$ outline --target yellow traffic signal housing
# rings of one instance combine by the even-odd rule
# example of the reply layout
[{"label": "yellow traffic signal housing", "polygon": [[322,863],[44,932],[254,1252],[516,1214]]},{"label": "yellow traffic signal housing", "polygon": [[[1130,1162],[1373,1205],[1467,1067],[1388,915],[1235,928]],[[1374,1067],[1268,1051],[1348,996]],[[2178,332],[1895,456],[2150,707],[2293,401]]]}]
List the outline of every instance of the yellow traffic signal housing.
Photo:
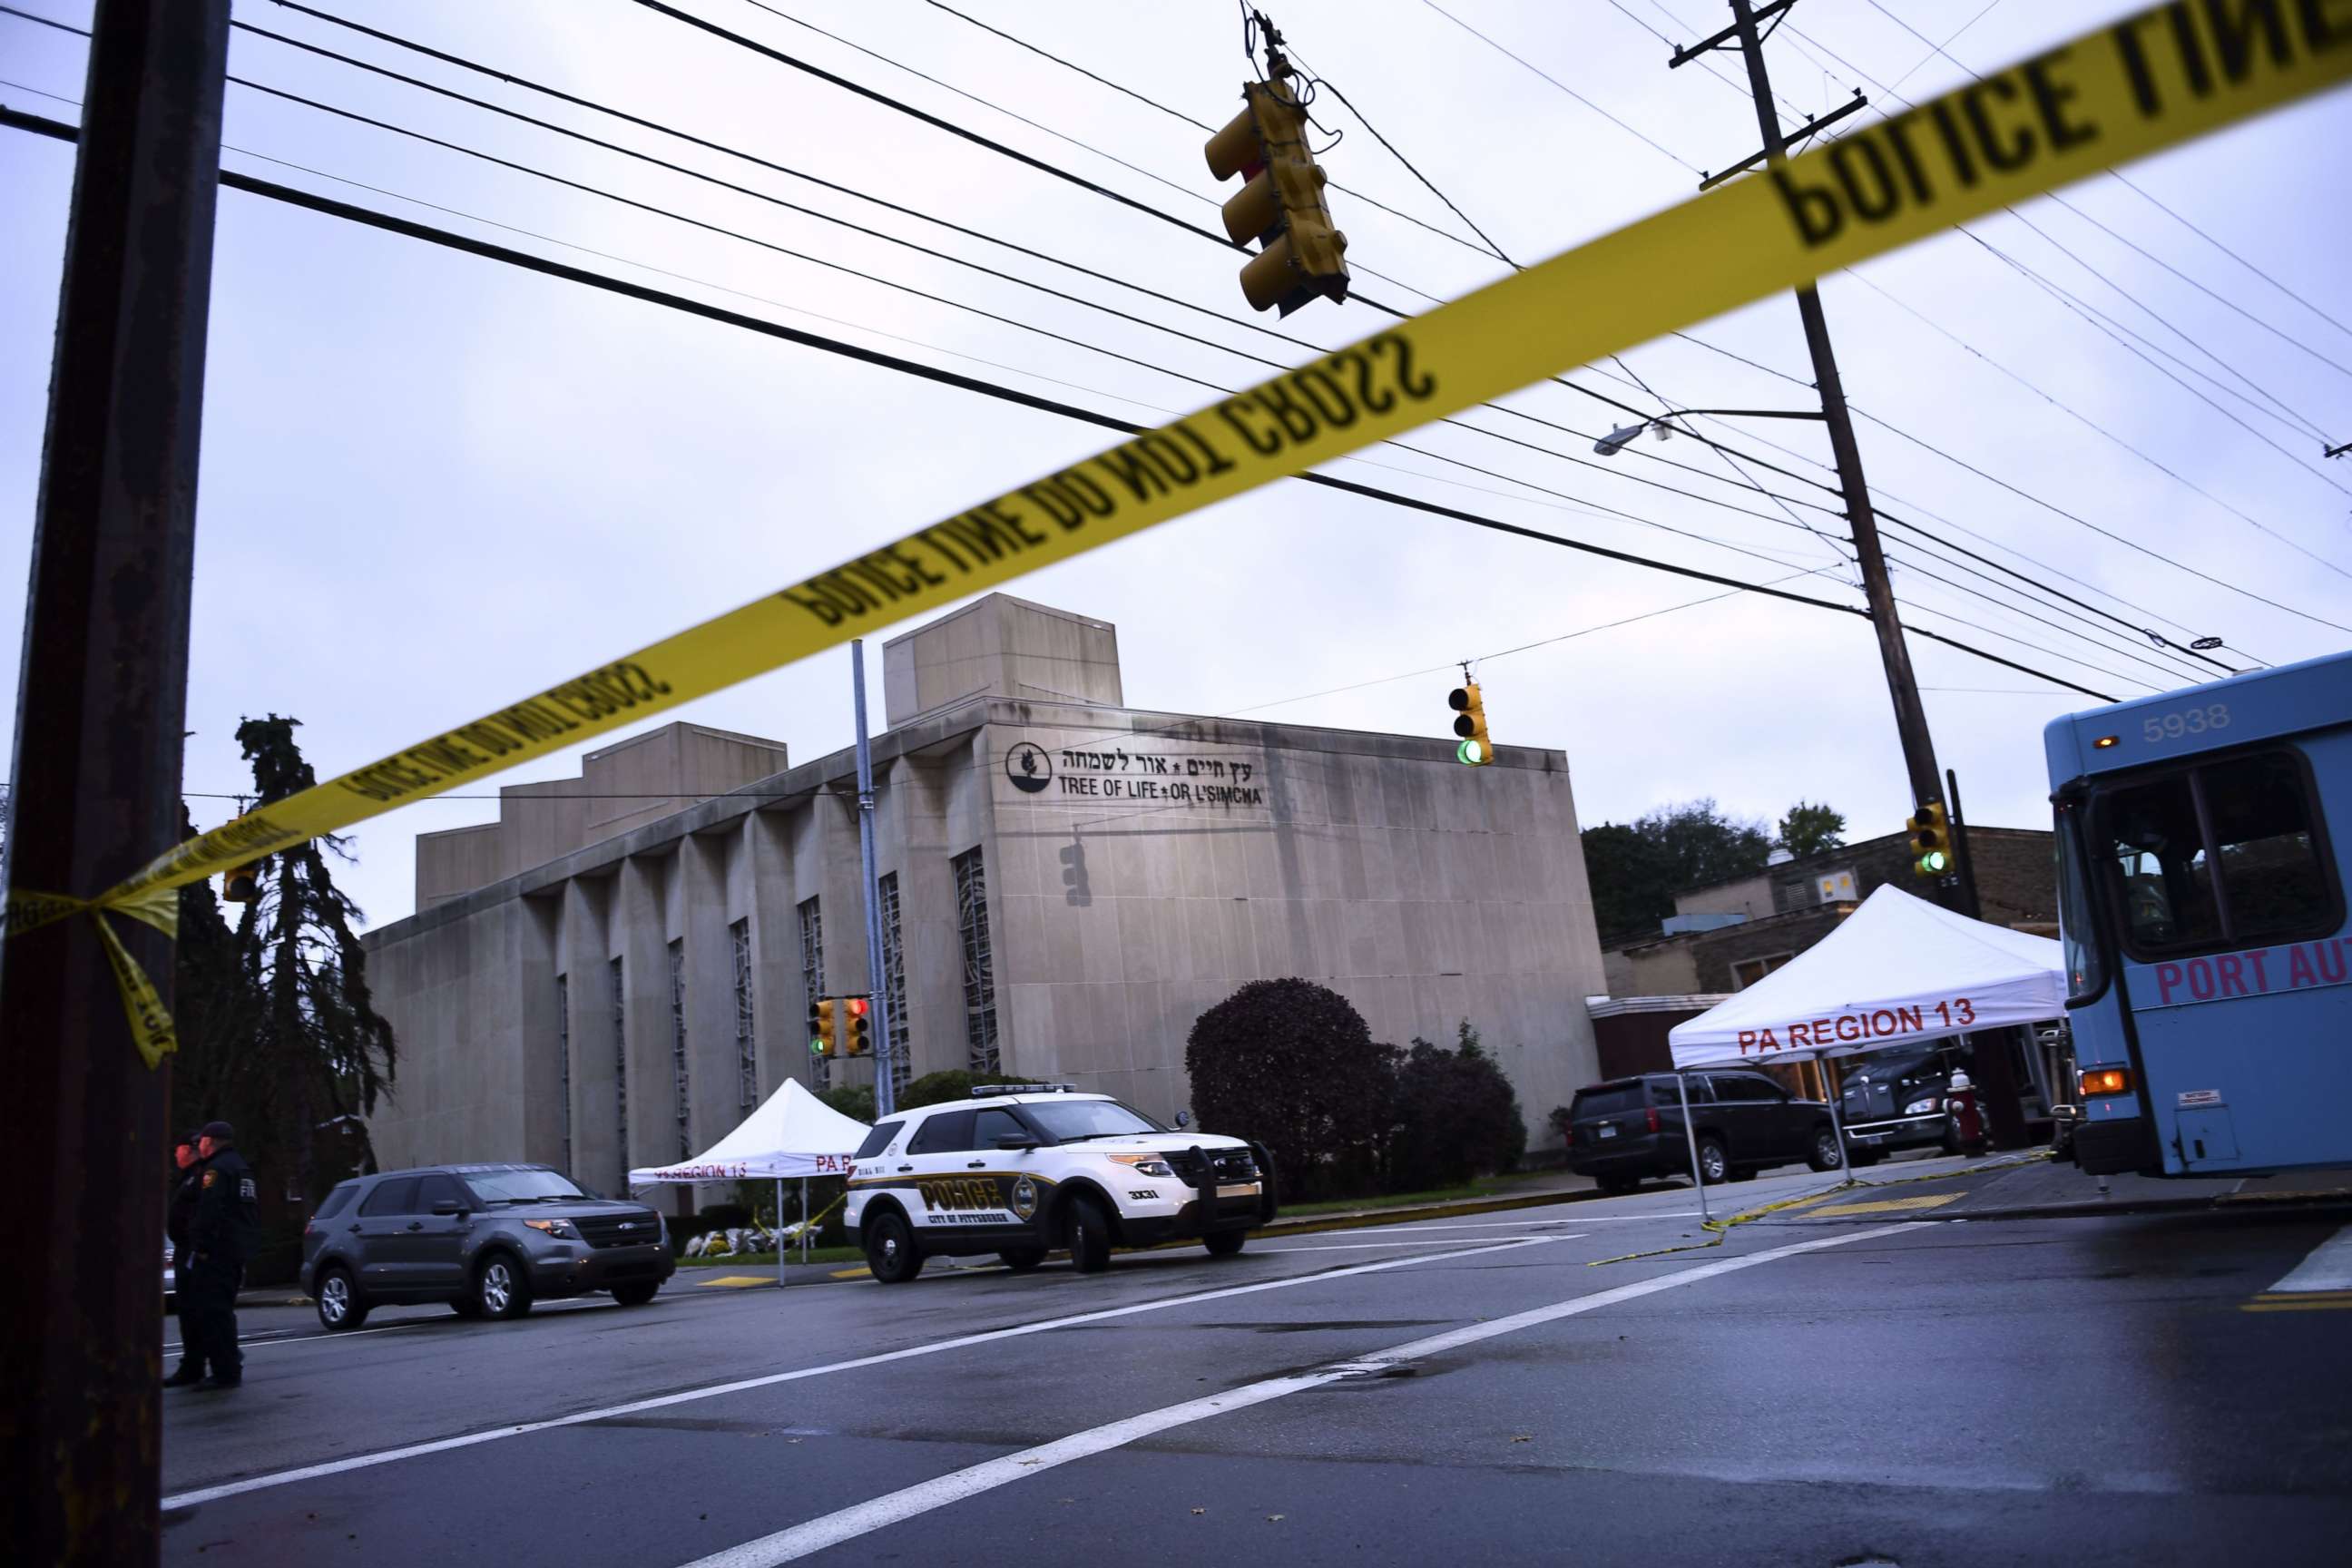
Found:
[{"label": "yellow traffic signal housing", "polygon": [[1951,873],[1956,864],[1946,810],[1940,803],[1930,802],[1921,805],[1907,823],[1910,831],[1909,847],[1914,858],[1915,876],[1939,877]]},{"label": "yellow traffic signal housing", "polygon": [[839,1055],[837,1029],[837,1001],[827,996],[812,1004],[810,1025],[810,1047],[813,1056],[829,1058]]},{"label": "yellow traffic signal housing", "polygon": [[1212,174],[1221,182],[1240,174],[1247,183],[1223,207],[1224,227],[1234,244],[1260,243],[1260,253],[1240,269],[1244,299],[1255,310],[1276,308],[1286,317],[1318,295],[1343,301],[1350,280],[1344,258],[1347,238],[1333,224],[1322,193],[1328,175],[1314,161],[1306,139],[1307,116],[1286,79],[1244,83],[1245,109],[1206,143],[1204,153]]},{"label": "yellow traffic signal housing", "polygon": [[862,996],[845,998],[844,1005],[845,1012],[844,1054],[852,1057],[869,1056],[872,1048],[871,1031],[871,1004],[868,998]]},{"label": "yellow traffic signal housing", "polygon": [[1465,684],[1451,692],[1448,702],[1455,714],[1453,723],[1454,731],[1461,740],[1457,749],[1457,760],[1466,765],[1480,766],[1492,764],[1494,758],[1481,690],[1477,683],[1465,679]]},{"label": "yellow traffic signal housing", "polygon": [[226,901],[252,903],[259,900],[258,879],[265,864],[262,860],[234,867],[224,874],[222,898]]}]

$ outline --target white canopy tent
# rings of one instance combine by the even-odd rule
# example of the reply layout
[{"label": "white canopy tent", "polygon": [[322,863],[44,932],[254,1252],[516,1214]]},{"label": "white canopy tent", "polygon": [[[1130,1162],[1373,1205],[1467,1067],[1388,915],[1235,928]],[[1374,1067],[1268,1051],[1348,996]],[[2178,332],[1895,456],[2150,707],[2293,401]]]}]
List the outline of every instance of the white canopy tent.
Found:
[{"label": "white canopy tent", "polygon": [[[832,1109],[797,1081],[790,1079],[716,1144],[694,1159],[667,1166],[632,1169],[627,1177],[632,1187],[663,1184],[698,1184],[770,1179],[777,1183],[779,1226],[782,1220],[782,1182],[789,1177],[803,1181],[811,1175],[846,1174],[870,1127]],[[782,1277],[782,1259],[779,1251],[779,1281]]]},{"label": "white canopy tent", "polygon": [[1883,885],[1821,942],[1715,1007],[1670,1029],[1674,1066],[1682,1068],[1849,1055],[1975,1031],[2032,1024],[2063,1016],[2065,989],[2059,942],[1999,927],[1943,910],[1889,885]]},{"label": "white canopy tent", "polygon": [[[1884,884],[1822,941],[1743,991],[1668,1032],[1675,1068],[1740,1066],[1851,1055],[1966,1033],[2038,1023],[2063,1016],[2065,987],[2060,943],[1956,914]],[[1842,1150],[1844,1141],[1837,1090],[1832,1086],[1827,1096]]]}]

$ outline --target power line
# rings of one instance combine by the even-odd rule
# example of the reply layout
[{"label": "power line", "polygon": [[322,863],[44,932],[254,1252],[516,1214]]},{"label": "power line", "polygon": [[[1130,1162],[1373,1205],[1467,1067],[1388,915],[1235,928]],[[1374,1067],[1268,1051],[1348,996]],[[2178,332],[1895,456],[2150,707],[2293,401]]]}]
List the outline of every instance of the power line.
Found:
[{"label": "power line", "polygon": [[1336,84],[1308,68],[1304,59],[1294,47],[1289,54],[1308,73],[1313,84],[1329,89],[1375,140],[1483,241],[1496,258],[1515,268],[1518,266],[1489,236],[1391,143]]},{"label": "power line", "polygon": [[[1113,284],[1205,316],[1227,325],[1237,326],[1322,355],[1332,352],[1322,345],[1247,321],[1235,322],[1217,311],[1059,257],[1048,255],[983,231],[972,229],[773,162],[753,154],[604,104],[555,89],[524,77],[325,13],[290,0],[276,0],[282,6],[382,41],[578,106],[786,174],[949,229]],[[234,27],[458,101],[592,145],[812,217],[1010,281],[1083,306],[1272,367],[1286,368],[1281,363],[1223,345],[1072,295],[877,231],[682,165],[479,99],[316,45],[247,23],[236,22]],[[1490,404],[1484,406],[1499,413],[1591,441],[1591,435],[1508,405]],[[1641,409],[1557,376],[1549,379],[1581,395],[1638,416],[1646,417]],[[1638,454],[1644,458],[1696,474],[1704,471],[1647,451]],[[1600,467],[1548,447],[1519,442],[1536,451],[1589,467]],[[1403,314],[1358,293],[1356,301],[1400,319],[1410,319]],[[1449,422],[1507,442],[1512,438],[1456,418]],[[1742,453],[1761,466],[1791,478],[1802,479],[1762,459]],[[1696,437],[1704,444],[1723,453],[1738,450],[1704,437]],[[331,113],[348,113],[329,105],[312,104]],[[64,24],[50,23],[63,31],[80,32]],[[385,126],[402,134],[418,134],[396,126]],[[1713,504],[1727,504],[1700,497]],[[1,5],[0,11],[14,9]]]},{"label": "power line", "polygon": [[[2139,255],[2209,297],[2225,308],[2231,310],[2276,337],[2323,363],[2348,376],[2352,376],[2352,368],[2320,353],[2300,339],[2283,331],[2272,323],[2246,310],[2242,305],[2212,289],[2201,281],[2179,269],[2080,209],[2053,192],[2052,198],[2085,221]],[[1931,51],[1929,58],[1940,56],[1966,73],[1973,79],[1982,80],[1980,74],[1974,68],[1949,53],[1948,46],[1959,36],[1957,32],[1940,45],[1927,38],[1877,0],[1867,0],[1871,5],[1920,41],[1928,44]],[[1985,8],[1990,11],[1992,4],[1998,4],[2000,0],[1992,0]],[[2269,279],[2266,274],[2262,275],[2286,292],[2282,285],[2276,285],[2273,279]],[[1967,31],[1965,26],[1960,31]],[[1915,70],[1920,68],[1914,66]]]},{"label": "power line", "polygon": [[1510,58],[1588,109],[1694,174],[1704,174],[1698,168],[1597,103],[1432,0],[1421,0],[1424,5]]},{"label": "power line", "polygon": [[[2207,348],[2156,309],[2085,258],[2045,231],[2033,225],[2014,206],[2004,206],[2003,211],[2019,221],[2032,228],[2055,248],[2080,266],[2086,271],[2098,278],[2111,289],[2136,306],[2148,316],[2186,342],[2196,348],[2232,374],[2246,382],[2250,385],[2256,385],[2253,382],[2211,350]],[[1898,91],[1879,82],[1866,72],[1862,72],[1849,61],[1844,60],[1843,57],[1836,55],[1834,51],[1828,50],[1826,45],[1819,45],[1818,40],[1814,40],[1792,26],[1790,29],[1796,37],[1816,44],[1816,47],[1822,47],[1846,67],[1849,70],[1856,72],[1863,79],[1905,105],[1908,108],[1914,109],[1917,107],[1915,103]],[[2079,208],[2067,199],[2062,193],[2049,193],[2050,199],[2083,218],[2087,222],[2093,222],[2095,226],[2105,227],[2102,225],[2098,225]],[[2267,437],[2261,437],[2259,432],[2254,432],[2259,439],[2263,439],[2294,462],[2299,470],[2308,473],[2313,471],[2305,468],[2303,460],[2291,452],[2286,452],[2284,448],[2276,447],[2276,444],[2269,442]],[[2301,344],[2298,341],[2297,346],[2305,348],[2306,353],[2311,353],[2324,363],[2348,374],[2352,374],[2352,367],[2347,367],[2327,358],[2324,355],[2318,355],[2315,351],[2310,350],[2307,345]],[[2231,304],[2231,308],[2238,310],[2242,314],[2246,314],[2250,320],[2254,321],[2274,333],[2283,337],[2288,336],[2278,329],[2243,310],[2242,307],[2238,306],[2233,302],[2224,301]],[[1962,62],[1952,57],[1946,56],[1973,79],[1981,80],[1978,73]],[[1989,249],[1992,247],[1975,234],[1972,230],[1963,227],[1960,231]],[[2322,476],[2324,481],[2339,489],[2344,489],[2345,487],[2329,477]],[[2315,431],[2320,428],[2316,424],[2309,421],[2307,417],[2297,414],[2296,417],[2301,418]],[[1900,24],[1900,18],[1894,18],[1901,25],[1906,26],[1906,29],[1912,31],[1914,36],[1921,38],[1925,42],[1933,43],[1916,32],[1916,29],[1909,29],[1906,24]],[[2177,270],[2159,261],[2158,265],[2166,265],[2168,270]],[[2290,337],[2287,341],[2297,342]],[[2158,259],[2151,256],[2149,259]],[[2106,232],[2113,234],[2112,229]],[[2188,279],[2193,283],[2195,279]],[[2181,274],[2182,277],[2186,278],[2186,274]],[[2121,236],[2115,236],[2120,239]],[[2198,287],[2204,287],[2200,283]],[[2265,392],[2266,396],[2271,395]],[[2135,246],[2135,249],[2139,248]],[[1923,320],[1927,319],[1923,316]]]},{"label": "power line", "polygon": [[[2294,608],[2160,553],[2018,488],[1950,453],[1929,447],[1946,459],[2056,514],[2152,558],[2168,562],[2181,571],[2265,605],[2340,631],[2352,632],[2352,627]],[[1848,274],[2019,384],[2189,489],[2250,521],[2254,522],[2152,457],[2122,439],[2013,371],[1937,324],[1860,272]],[[1857,413],[1906,439],[1926,447],[1926,443],[1857,407]]]},{"label": "power line", "polygon": [[[599,289],[990,397],[1130,435],[1142,433],[1146,427],[1097,412],[614,278],[226,169],[220,182],[229,188]],[[1551,533],[1335,477],[1312,472],[1289,476],[1301,482],[1607,559],[1866,619],[1866,610]],[[1954,647],[1982,659],[2110,702],[2114,698],[1941,634],[1914,627],[1915,634]],[[0,125],[75,143],[79,140],[77,127],[0,107]]]},{"label": "power line", "polygon": [[[1158,174],[1089,143],[811,23],[761,0],[744,0],[748,5],[961,97],[1008,116],[1046,134],[1102,157],[1147,178],[1195,199],[1217,205],[1214,198]],[[1458,237],[1419,217],[1333,182],[1334,186],[1371,206],[1444,238]],[[1200,129],[1214,131],[1202,123]]]},{"label": "power line", "polygon": [[[382,68],[371,65],[368,62],[359,61],[337,53],[335,51],[326,50],[318,46],[305,44],[271,32],[267,29],[252,27],[250,25],[239,24],[244,29],[272,39],[273,41],[283,42],[338,60],[340,62],[352,65],[373,71],[392,78],[404,83],[418,86],[507,116],[523,121],[524,122],[535,125],[573,137],[588,142],[615,152],[623,153],[633,157],[645,158],[656,165],[680,172],[699,179],[710,180],[709,176],[700,174],[698,172],[682,168],[668,162],[652,158],[635,153],[633,150],[616,146],[595,138],[585,137],[567,129],[513,111],[500,108],[500,107],[482,100],[450,92],[449,89],[440,89],[429,83],[418,82],[415,79],[404,76],[401,73],[386,71]],[[1696,534],[1685,530],[1672,528],[1671,526],[1622,511],[1621,509],[1603,506],[1601,503],[1586,502],[1583,498],[1574,497],[1516,477],[1436,453],[1408,446],[1402,448],[1416,455],[1433,458],[1433,460],[1451,464],[1543,495],[1549,495],[1570,503],[1568,510],[1580,510],[1586,515],[1614,517],[1667,531],[1671,531],[1700,542],[1706,542],[1734,550],[1734,552],[1755,554],[1755,552],[1709,535]],[[579,183],[561,179],[560,177],[545,174],[543,172],[476,152],[475,150],[409,131],[404,128],[363,116],[294,94],[289,94],[259,83],[255,83],[245,80],[245,79],[232,79],[239,81],[241,84],[291,100],[305,104],[306,106],[345,116],[346,117],[404,135],[415,136],[431,143],[467,154],[485,158],[486,160],[526,174],[530,174],[553,180],[557,183],[571,185],[572,188],[581,189],[591,193],[609,195],[610,194],[588,186],[581,185]],[[626,115],[608,108],[606,106],[593,103],[591,100],[583,100],[571,96],[551,89],[547,89],[529,82],[526,79],[514,77],[510,74],[495,70],[461,58],[433,49],[401,39],[390,35],[376,33],[373,29],[361,27],[356,23],[348,25],[355,29],[374,36],[386,41],[394,42],[446,61],[485,73],[500,76],[504,79],[511,80],[523,85],[534,87],[538,90],[676,135],[685,136],[686,133],[674,131],[670,128],[659,125],[656,122],[639,120],[637,117]],[[1843,562],[1843,553],[1834,542],[1818,534],[1818,531],[1811,530],[1801,521],[1801,519],[1797,519],[1795,513],[1790,510],[1789,499],[1776,493],[1758,483],[1738,468],[1738,465],[1732,461],[1730,449],[1719,443],[1707,442],[1705,437],[1700,437],[1703,443],[1714,449],[1721,459],[1733,468],[1738,482],[1774,500],[1784,511],[1790,511],[1790,515],[1799,527],[1807,528],[1808,531],[1814,531],[1823,542],[1831,546],[1833,557]],[[765,241],[760,241],[750,237],[739,235],[734,230],[717,228],[716,226],[703,224],[700,220],[684,218],[681,215],[668,212],[668,210],[648,206],[641,203],[628,202],[629,205],[662,214],[663,216],[668,216],[695,226],[711,230],[769,248],[778,249],[797,258],[813,261],[819,265],[831,265],[821,258],[806,257],[804,254],[773,246],[769,246]],[[1545,455],[1566,458],[1567,460],[1581,463],[1584,466],[1596,468],[1601,467],[1590,461],[1558,453],[1554,449],[1531,443],[1516,441],[1514,438],[1501,435],[1499,432],[1488,431],[1478,426],[1465,426],[1465,427],[1477,430],[1481,434],[1527,447]],[[995,320],[1025,331],[1033,331],[1042,335],[1079,347],[1094,349],[1096,346],[1067,338],[1061,335],[1045,331],[1044,329],[1031,327],[1028,323],[996,315],[987,311],[974,311],[991,320]],[[781,203],[776,198],[767,197],[763,194],[724,181],[711,182],[738,192],[786,206],[788,209],[824,218],[835,223],[843,220],[832,219],[827,215],[811,213],[809,210],[790,203]],[[1729,503],[1693,493],[1674,486],[1659,486],[1674,493],[1726,509],[1750,517],[1764,517],[1764,514],[1748,511],[1747,509],[1731,506]],[[1578,432],[1518,410],[1507,409],[1502,410],[1545,426],[1581,437],[1587,433]],[[905,289],[920,297],[958,309],[973,310],[952,300],[945,300],[940,297],[912,289]],[[1458,484],[1459,481],[1449,481],[1432,475],[1411,474],[1409,470],[1391,468],[1390,471],[1410,474],[1410,477],[1442,484]],[[875,279],[871,274],[856,272],[856,269],[844,268],[856,276],[894,288],[906,288],[892,282],[889,279]],[[720,151],[730,152],[750,161],[764,163],[765,162],[714,142],[701,142],[701,144],[716,148]],[[1125,312],[1108,311],[1109,313],[1120,316],[1122,319],[1130,320],[1148,326],[1153,326],[1156,330],[1170,331],[1159,324],[1127,315]],[[1027,287],[1041,287],[1030,283],[1026,279],[1010,277],[1009,275],[997,273],[993,269],[981,268],[991,275],[1014,281]],[[1689,466],[1656,457],[1655,455],[1646,452],[1641,455],[1664,462],[1668,462],[1670,466],[1685,469],[1687,471],[1698,472],[1698,470],[1691,469]],[[1170,373],[1179,374],[1181,379],[1189,379],[1199,384],[1213,389],[1213,390],[1226,390],[1213,384],[1200,380],[1200,378],[1182,377],[1181,373]],[[929,218],[929,215],[914,212],[913,209],[904,209],[904,208],[896,208],[895,204],[879,203],[886,206],[893,206],[894,209],[911,213],[911,215],[925,217],[927,220],[936,222],[945,221]],[[1073,302],[1092,305],[1093,302],[1081,300],[1076,300],[1074,297],[1064,295],[1057,290],[1045,289],[1049,293],[1066,300],[1072,300]],[[1211,347],[1224,347],[1184,333],[1175,334]],[[1281,368],[1277,362],[1244,354],[1243,357],[1254,359],[1256,363]],[[1358,457],[1349,459],[1373,468],[1390,468],[1390,466],[1373,463],[1370,460]],[[306,172],[321,174],[322,177],[339,179],[342,177],[321,172],[308,170],[306,165],[289,164],[289,167],[305,169]],[[1129,363],[1141,363],[1107,350],[1096,350],[1112,358],[1119,358]],[[1776,466],[1767,463],[1762,466],[1792,478],[1800,477]],[[1640,385],[1645,393],[1648,393],[1651,396],[1658,395],[1637,377],[1634,378],[1634,384]],[[79,29],[53,22],[48,25],[60,28],[61,31],[79,32]],[[1837,515],[1835,509],[1819,506],[1815,503],[1802,503],[1814,506],[1814,509],[1831,512],[1832,515]],[[415,200],[395,192],[381,192],[404,201]],[[1620,477],[1634,478],[1636,482],[1657,484],[1657,481],[1640,479],[1637,476],[1621,475]],[[667,272],[665,268],[648,268],[648,269],[669,276],[683,276]],[[1129,403],[1138,401],[1119,394],[1108,394],[1107,395],[1120,397],[1122,401],[1128,401]],[[938,255],[939,253],[930,250],[928,247],[912,247],[927,255]],[[626,264],[635,266],[646,265],[631,261],[625,258],[611,258],[612,259],[623,260]],[[497,225],[496,220],[476,218],[476,220],[496,225],[500,227],[511,227],[513,226]],[[1067,383],[1059,382],[1056,378],[1040,377],[1049,382],[1055,382],[1056,384],[1071,385]],[[378,187],[365,185],[359,182],[346,182],[346,183],[360,184],[362,189],[378,190]],[[878,236],[877,237],[882,237],[887,239],[892,239],[893,243],[906,244],[907,242],[898,241],[893,237]],[[872,233],[859,226],[851,225],[850,227],[856,228],[859,232]],[[829,182],[816,181],[815,183],[827,184],[829,188],[845,189],[845,187],[831,186]],[[324,18],[336,21],[337,19],[326,16],[324,13],[312,13]],[[977,361],[992,366],[992,368],[1012,368],[994,366],[993,362]],[[1317,352],[1328,352],[1319,349],[1316,344],[1302,344],[1317,350]],[[549,243],[568,244],[566,241],[549,239]],[[961,258],[951,257],[944,258],[961,263]],[[1024,375],[1035,374],[1029,372],[1016,371],[1016,374],[1023,374]],[[308,11],[307,7],[294,6],[292,8]],[[627,202],[627,198],[614,197],[613,199]],[[454,211],[453,209],[436,207],[436,210]],[[745,295],[746,298],[761,299],[760,296]],[[806,179],[814,179],[814,176],[798,175]],[[698,138],[687,137],[688,140],[699,142]],[[880,198],[867,197],[866,199],[879,202]],[[435,204],[420,203],[419,205],[434,206]],[[727,289],[727,292],[739,293],[742,291]],[[1475,486],[1463,487],[1467,489],[1480,489]],[[590,251],[591,254],[604,255],[602,252]],[[1140,406],[1152,407],[1150,404],[1141,404]],[[13,9],[13,7],[0,6],[0,9]],[[796,171],[784,170],[788,173],[793,173],[797,174]],[[972,358],[965,355],[956,355],[963,358]],[[273,162],[283,162],[283,160],[272,159]],[[1163,368],[1152,365],[1146,368]],[[1820,486],[1818,488],[1828,489],[1829,487]],[[1778,521],[1765,517],[1765,521]],[[1585,389],[1578,387],[1574,390],[1584,391]],[[1108,310],[1107,307],[1094,307],[1098,309],[1104,309]],[[1289,342],[1298,342],[1298,340],[1287,339]],[[1226,351],[1240,353],[1238,350]],[[993,238],[993,237],[982,236],[982,237]],[[547,237],[532,236],[541,238],[546,238]],[[1503,492],[1481,492],[1499,494]],[[781,167],[779,165],[767,165],[772,167]],[[255,154],[259,156],[268,156],[267,154]],[[893,334],[882,334],[884,336],[893,336]],[[1639,414],[1638,410],[1628,410]],[[1076,264],[1063,264],[1075,267]],[[782,308],[793,309],[793,307],[787,306]],[[698,281],[698,280],[688,279],[689,281]],[[1523,499],[1518,497],[1512,497],[1511,499]],[[530,231],[517,231],[518,232],[529,233]],[[1080,268],[1079,270],[1091,270]],[[776,303],[774,301],[764,301],[763,302]],[[799,312],[812,315],[810,312]],[[828,319],[819,316],[817,319]],[[1154,410],[1159,412],[1165,412],[1164,410]],[[1812,484],[1814,481],[1804,481]],[[1623,405],[1618,405],[1620,407],[1625,406]],[[958,226],[947,225],[951,227]],[[471,216],[472,215],[458,215]],[[574,247],[573,248],[587,248]],[[1454,423],[1461,423],[1460,421],[1454,421]],[[963,232],[976,232],[976,231],[963,231]],[[855,325],[855,323],[843,323]],[[920,346],[930,346],[930,345],[920,345]],[[1613,401],[1613,400],[1604,400],[1604,401]]]},{"label": "power line", "polygon": [[[1950,58],[1946,52],[1948,47],[1956,41],[2000,4],[2002,0],[1986,0],[1986,4],[1958,28],[1946,37],[1941,44],[1931,44],[1930,52],[1895,79],[1893,88],[1897,88],[1938,55]],[[1895,17],[1874,0],[1870,0],[1874,7],[1886,14],[1916,37],[1919,36],[1898,17]]]}]

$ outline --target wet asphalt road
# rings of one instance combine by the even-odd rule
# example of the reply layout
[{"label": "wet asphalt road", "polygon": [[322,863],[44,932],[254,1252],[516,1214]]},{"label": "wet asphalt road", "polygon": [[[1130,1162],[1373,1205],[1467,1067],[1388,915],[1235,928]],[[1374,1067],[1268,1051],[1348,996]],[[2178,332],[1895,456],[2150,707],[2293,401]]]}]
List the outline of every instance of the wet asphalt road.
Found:
[{"label": "wet asphalt road", "polygon": [[[934,1268],[898,1289],[859,1279],[780,1291],[685,1286],[640,1309],[554,1303],[511,1325],[464,1323],[443,1310],[380,1311],[362,1333],[323,1338],[298,1308],[246,1312],[247,1386],[233,1395],[166,1393],[164,1559],[171,1563],[687,1563],[733,1549],[736,1562],[1092,1564],[1139,1552],[1171,1562],[1848,1563],[2338,1562],[2352,1524],[2352,1291],[2285,1311],[2247,1310],[2352,1219],[2343,1212],[1943,1223],[1923,1207],[1811,1218],[1852,1194],[1735,1228],[1722,1246],[1595,1266],[1600,1259],[1702,1241],[1690,1193],[1671,1187],[1622,1199],[1259,1241],[1234,1260],[1187,1250],[1119,1257],[1105,1276]],[[1731,1189],[1744,1205],[1820,1191],[1825,1179],[1799,1173]],[[1877,1195],[1935,1196],[1975,1184],[1965,1176]]]}]

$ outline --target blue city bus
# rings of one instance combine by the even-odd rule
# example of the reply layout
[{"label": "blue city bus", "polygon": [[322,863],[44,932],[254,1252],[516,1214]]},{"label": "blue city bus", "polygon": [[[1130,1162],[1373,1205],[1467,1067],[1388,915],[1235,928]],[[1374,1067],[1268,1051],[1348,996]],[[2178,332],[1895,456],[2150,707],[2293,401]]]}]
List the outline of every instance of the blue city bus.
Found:
[{"label": "blue city bus", "polygon": [[2352,653],[2343,653],[2090,710],[2050,722],[2044,733],[2055,818],[2061,925],[2082,1110],[2072,1144],[2084,1170],[2186,1178],[2352,1165],[2352,936],[2346,924],[2347,844],[2352,844]]}]

